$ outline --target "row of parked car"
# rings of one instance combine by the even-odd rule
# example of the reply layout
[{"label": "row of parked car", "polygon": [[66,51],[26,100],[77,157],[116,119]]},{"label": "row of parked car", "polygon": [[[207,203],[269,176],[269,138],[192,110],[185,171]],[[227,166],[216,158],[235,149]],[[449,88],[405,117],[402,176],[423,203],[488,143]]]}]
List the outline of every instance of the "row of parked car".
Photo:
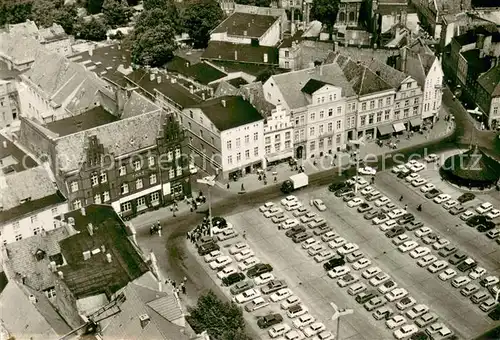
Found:
[{"label": "row of parked car", "polygon": [[[306,249],[310,235],[306,228],[326,230],[327,226],[326,220],[318,216],[304,207],[302,203],[294,196],[290,195],[281,200],[281,206],[271,202],[266,203],[259,207],[259,211],[277,225],[279,229],[284,230],[287,237],[291,238],[294,243],[302,243],[304,249]],[[327,330],[325,325],[310,314],[308,308],[303,304],[298,296],[294,295],[290,293],[282,296],[280,308],[286,312],[286,314],[291,321],[291,325],[282,322],[283,318],[276,315],[271,317],[277,324],[273,325],[268,331],[271,338],[281,336],[287,340],[298,340],[306,338],[311,338],[315,340],[330,340],[334,339],[333,334]],[[309,203],[315,206],[322,212],[327,208],[321,200],[315,200]],[[290,218],[285,215],[285,211],[292,215]]]},{"label": "row of parked car", "polygon": [[[400,287],[389,275],[376,266],[369,266],[373,263],[357,249],[343,259],[333,260],[325,265],[325,269],[330,269],[329,276],[336,279],[339,275],[346,274],[336,282],[341,287],[348,287],[347,293],[355,296],[357,303],[363,303],[366,310],[371,311],[373,316],[376,320],[385,319],[386,325],[389,329],[393,330],[393,334],[396,339],[447,339],[453,336],[453,331],[442,323],[437,321],[439,317],[436,313],[430,311],[428,306],[418,303],[405,288]],[[416,221],[413,215],[398,207],[374,188],[357,178],[351,180],[360,183],[362,188],[359,192],[363,197],[354,197],[347,201],[347,207],[358,206],[357,211],[364,214],[365,219],[372,220],[372,224],[378,227],[388,237],[393,239],[393,243],[399,246],[408,240],[405,234],[404,224],[411,225],[412,229],[422,228],[423,223]],[[360,275],[352,274],[346,260],[354,271],[365,269]],[[425,256],[419,249],[415,249],[414,256],[419,257]],[[341,192],[337,197],[342,197],[346,200],[345,192]],[[361,278],[367,279],[368,283],[360,282]],[[395,302],[395,309],[387,304]],[[354,200],[362,203],[353,205]]]},{"label": "row of parked car", "polygon": [[496,209],[490,202],[485,202],[473,207],[467,208],[464,204],[475,199],[474,193],[465,193],[454,200],[451,195],[444,193],[436,187],[436,185],[428,182],[425,178],[421,177],[416,170],[420,169],[420,167],[415,168],[415,164],[423,164],[416,161],[409,161],[413,164],[398,165],[391,170],[407,182],[424,193],[426,198],[432,200],[434,203],[439,204],[452,215],[459,215],[460,219],[467,222],[468,226],[476,228],[480,232],[486,232],[486,236],[492,239],[496,239],[496,243],[500,244],[500,229],[497,229],[494,220],[500,217],[500,209]]}]

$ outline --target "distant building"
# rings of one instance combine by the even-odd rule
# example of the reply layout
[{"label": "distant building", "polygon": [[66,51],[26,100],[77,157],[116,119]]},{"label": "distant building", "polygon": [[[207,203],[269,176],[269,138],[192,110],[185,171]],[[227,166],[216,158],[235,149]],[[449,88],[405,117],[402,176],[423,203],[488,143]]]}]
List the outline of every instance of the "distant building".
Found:
[{"label": "distant building", "polygon": [[363,0],[341,0],[339,6],[339,10],[337,15],[337,19],[335,25],[340,31],[345,30],[346,27],[357,27],[360,21],[360,15],[362,7]]},{"label": "distant building", "polygon": [[[19,104],[19,100],[18,93],[16,85],[16,80],[13,78],[2,79],[2,77],[0,77],[0,129],[9,126],[18,120],[18,116],[20,112]],[[0,76],[2,71],[0,69]]]},{"label": "distant building", "polygon": [[477,104],[487,117],[485,120],[491,129],[498,129],[500,126],[500,65],[498,64],[480,76],[478,79],[478,85],[476,99]]},{"label": "distant building", "polygon": [[210,174],[219,174],[226,179],[236,177],[240,177],[257,169],[266,167],[264,151],[264,119],[260,114],[250,103],[239,96],[225,96],[218,98],[212,99],[183,110],[181,121],[188,134],[189,144],[192,153],[191,160],[202,170]]},{"label": "distant building", "polygon": [[8,70],[24,71],[29,69],[32,65],[38,52],[41,47],[40,43],[34,38],[27,36],[21,36],[4,32],[0,34],[0,61],[6,64]]}]

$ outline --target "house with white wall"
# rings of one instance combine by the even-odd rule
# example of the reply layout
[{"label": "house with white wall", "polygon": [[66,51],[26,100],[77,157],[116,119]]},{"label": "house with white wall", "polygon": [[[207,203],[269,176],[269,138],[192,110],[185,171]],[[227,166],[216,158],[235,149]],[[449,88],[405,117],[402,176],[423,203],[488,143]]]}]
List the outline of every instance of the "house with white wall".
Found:
[{"label": "house with white wall", "polygon": [[258,111],[247,101],[239,96],[224,96],[205,101],[197,105],[184,109],[180,119],[188,134],[188,146],[191,151],[190,158],[194,164],[207,173],[221,175],[225,179],[242,176],[255,170],[266,167],[266,162],[264,144],[264,119]]},{"label": "house with white wall", "polygon": [[294,157],[293,144],[293,124],[289,111],[280,104],[276,106],[266,118],[264,125],[265,156],[268,164],[270,163],[279,162]]}]

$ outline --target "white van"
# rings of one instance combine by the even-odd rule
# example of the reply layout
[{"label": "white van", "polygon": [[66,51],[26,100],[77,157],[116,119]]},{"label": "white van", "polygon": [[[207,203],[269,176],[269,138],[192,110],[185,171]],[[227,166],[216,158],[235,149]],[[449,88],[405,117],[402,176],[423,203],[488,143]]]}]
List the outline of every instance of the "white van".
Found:
[{"label": "white van", "polygon": [[356,283],[350,286],[348,290],[348,294],[352,296],[356,295],[366,290],[367,288],[366,284],[359,282],[361,283]]}]

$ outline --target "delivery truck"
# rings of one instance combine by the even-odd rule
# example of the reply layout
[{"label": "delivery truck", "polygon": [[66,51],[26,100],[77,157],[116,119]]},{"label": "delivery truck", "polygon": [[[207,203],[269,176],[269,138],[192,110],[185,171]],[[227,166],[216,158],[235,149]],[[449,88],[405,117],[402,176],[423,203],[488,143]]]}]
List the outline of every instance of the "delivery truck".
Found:
[{"label": "delivery truck", "polygon": [[307,186],[309,182],[308,176],[304,173],[300,173],[291,176],[285,181],[283,183],[281,187],[281,191],[286,194],[299,189]]}]

